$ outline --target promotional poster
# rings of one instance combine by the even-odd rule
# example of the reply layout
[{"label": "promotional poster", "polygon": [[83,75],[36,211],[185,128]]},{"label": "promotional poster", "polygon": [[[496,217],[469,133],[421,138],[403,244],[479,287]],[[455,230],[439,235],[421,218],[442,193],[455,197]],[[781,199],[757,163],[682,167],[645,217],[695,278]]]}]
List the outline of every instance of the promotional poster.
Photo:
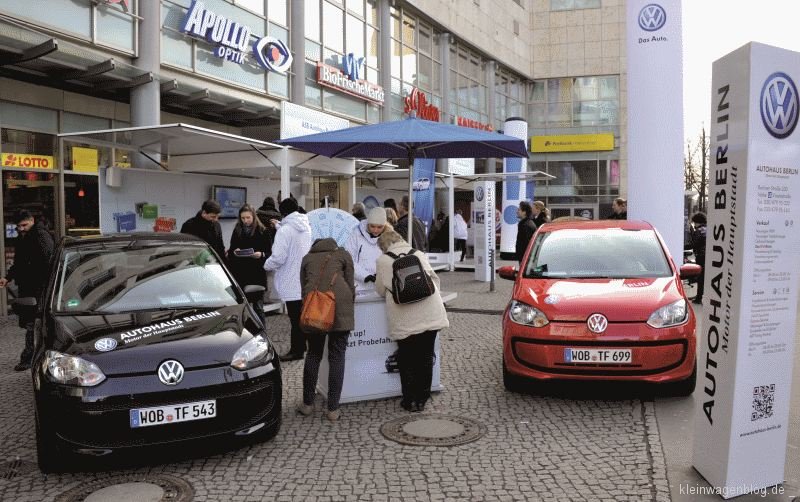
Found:
[{"label": "promotional poster", "polygon": [[[517,216],[517,210],[520,202],[527,199],[526,190],[526,183],[516,177],[508,177],[503,182],[502,211],[501,215],[502,229],[500,239],[500,253],[516,253],[516,246],[517,224],[519,220]],[[522,139],[527,142],[528,130],[528,125],[525,120],[514,118],[506,120],[503,134]],[[503,163],[503,173],[527,172],[527,158],[504,158]]]}]

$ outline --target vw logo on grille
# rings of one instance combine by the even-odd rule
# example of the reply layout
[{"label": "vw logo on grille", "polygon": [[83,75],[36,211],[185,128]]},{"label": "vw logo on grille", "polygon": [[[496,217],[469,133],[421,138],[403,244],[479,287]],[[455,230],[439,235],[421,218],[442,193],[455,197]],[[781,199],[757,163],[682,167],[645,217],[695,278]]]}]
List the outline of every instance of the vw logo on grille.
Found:
[{"label": "vw logo on grille", "polygon": [[589,330],[595,333],[603,333],[607,329],[608,323],[607,319],[604,315],[600,314],[593,314],[588,318],[587,323]]},{"label": "vw logo on grille", "polygon": [[184,367],[177,360],[167,360],[160,365],[158,369],[158,375],[161,382],[166,385],[175,385],[182,381],[184,374]]},{"label": "vw logo on grille", "polygon": [[648,4],[640,10],[638,18],[638,24],[643,30],[652,32],[660,29],[666,24],[666,11],[659,4]]},{"label": "vw logo on grille", "polygon": [[798,93],[797,88],[791,78],[783,72],[775,72],[767,78],[763,86],[760,97],[760,110],[762,121],[769,134],[778,139],[786,138],[794,131],[798,121]]},{"label": "vw logo on grille", "polygon": [[117,347],[117,341],[112,338],[101,338],[95,342],[94,346],[97,351],[103,352],[110,351]]}]

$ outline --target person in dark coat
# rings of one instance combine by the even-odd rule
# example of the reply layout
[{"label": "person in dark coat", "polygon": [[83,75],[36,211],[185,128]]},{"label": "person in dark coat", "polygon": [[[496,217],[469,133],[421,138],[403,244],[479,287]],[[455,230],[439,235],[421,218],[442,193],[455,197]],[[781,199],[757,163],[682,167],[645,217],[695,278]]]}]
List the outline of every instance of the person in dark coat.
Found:
[{"label": "person in dark coat", "polygon": [[193,217],[184,222],[180,231],[182,233],[193,235],[205,241],[216,251],[223,261],[225,258],[225,251],[222,236],[221,226],[218,221],[221,210],[220,204],[214,200],[208,200],[203,203],[200,211]]},{"label": "person in dark coat", "polygon": [[606,218],[608,219],[627,220],[627,200],[623,198],[616,198],[612,204],[612,213]]},{"label": "person in dark coat", "polygon": [[266,287],[266,276],[263,269],[263,265],[267,258],[267,249],[268,245],[265,228],[261,221],[257,218],[255,209],[251,205],[246,204],[239,209],[239,219],[232,233],[230,247],[227,256],[230,269],[239,285],[243,288],[247,285],[258,285]]},{"label": "person in dark coat", "polygon": [[361,222],[367,218],[365,205],[361,202],[355,202],[352,207],[351,214],[355,217]]},{"label": "person in dark coat", "polygon": [[532,207],[533,213],[533,219],[537,229],[544,224],[550,221],[550,212],[545,206],[544,202],[538,200],[533,202]]},{"label": "person in dark coat", "polygon": [[515,252],[517,261],[521,262],[529,243],[537,228],[533,218],[533,210],[531,205],[526,201],[521,201],[517,211],[517,215],[519,219],[516,241]]},{"label": "person in dark coat", "polygon": [[329,333],[308,335],[308,352],[306,356],[303,377],[303,400],[296,410],[306,417],[312,413],[318,374],[326,338],[328,345],[328,357],[329,367],[327,409],[326,417],[331,421],[337,421],[340,415],[339,404],[344,378],[345,358],[349,332],[354,329],[354,302],[355,298],[354,269],[352,257],[344,248],[340,248],[332,237],[315,240],[309,252],[302,260],[300,275],[303,299],[313,290],[326,291],[333,290],[335,297],[335,314],[333,327]]},{"label": "person in dark coat", "polygon": [[393,209],[397,214],[398,210],[395,199],[391,198],[388,198],[384,201],[383,206],[385,208],[389,208]]},{"label": "person in dark coat", "polygon": [[701,304],[704,291],[704,284],[706,249],[707,219],[705,214],[700,212],[693,215],[691,219],[693,229],[691,233],[692,248],[695,256],[695,262],[702,267],[701,272],[697,279],[697,291],[696,296],[692,299],[693,303]]},{"label": "person in dark coat", "polygon": [[265,235],[268,243],[266,253],[267,258],[271,255],[271,251],[276,231],[273,221],[280,222],[282,217],[276,206],[274,199],[271,197],[266,197],[263,202],[261,207],[257,210],[256,215],[264,227],[265,231]]},{"label": "person in dark coat", "polygon": [[[413,220],[412,239],[413,242],[411,244],[413,248],[422,251],[428,251],[427,241],[424,223],[418,218],[412,215]],[[408,211],[409,205],[409,200],[406,194],[401,200],[398,213],[398,219],[395,231],[406,239],[408,235],[408,223],[409,215]]]},{"label": "person in dark coat", "polygon": [[[15,213],[13,220],[20,235],[15,247],[14,263],[9,270],[6,278],[0,279],[0,288],[4,288],[9,281],[15,281],[18,287],[18,298],[32,297],[41,303],[41,297],[49,277],[51,259],[53,255],[55,245],[53,238],[40,221],[36,222],[32,214],[26,210],[22,210]],[[20,356],[20,362],[14,367],[15,371],[23,371],[30,368],[33,355],[35,315],[25,314],[20,315],[19,326],[26,329],[25,340],[25,346]]]}]

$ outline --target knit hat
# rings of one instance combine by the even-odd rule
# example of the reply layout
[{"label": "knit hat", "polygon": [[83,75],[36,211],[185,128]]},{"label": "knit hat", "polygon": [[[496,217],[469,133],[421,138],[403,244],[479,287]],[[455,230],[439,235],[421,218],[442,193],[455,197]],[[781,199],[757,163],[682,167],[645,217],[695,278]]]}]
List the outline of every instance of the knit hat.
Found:
[{"label": "knit hat", "polygon": [[288,198],[281,201],[279,205],[279,210],[282,216],[287,216],[293,212],[298,211],[298,203],[294,199]]},{"label": "knit hat", "polygon": [[377,225],[385,225],[387,221],[385,209],[380,207],[375,207],[369,211],[367,222],[368,224]]}]

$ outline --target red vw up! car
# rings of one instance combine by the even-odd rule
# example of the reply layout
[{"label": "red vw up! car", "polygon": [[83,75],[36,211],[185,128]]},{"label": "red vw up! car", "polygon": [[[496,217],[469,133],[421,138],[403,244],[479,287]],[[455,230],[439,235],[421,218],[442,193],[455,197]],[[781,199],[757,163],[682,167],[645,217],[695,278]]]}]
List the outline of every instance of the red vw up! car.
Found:
[{"label": "red vw up! car", "polygon": [[633,380],[668,385],[675,394],[688,395],[693,392],[696,380],[696,322],[680,278],[699,274],[700,266],[689,264],[677,268],[657,231],[647,222],[611,220],[607,221],[566,221],[545,224],[537,231],[523,259],[520,272],[514,267],[501,267],[500,277],[515,280],[512,297],[503,316],[503,365],[504,385],[510,390],[521,390],[528,383],[556,380]]}]

